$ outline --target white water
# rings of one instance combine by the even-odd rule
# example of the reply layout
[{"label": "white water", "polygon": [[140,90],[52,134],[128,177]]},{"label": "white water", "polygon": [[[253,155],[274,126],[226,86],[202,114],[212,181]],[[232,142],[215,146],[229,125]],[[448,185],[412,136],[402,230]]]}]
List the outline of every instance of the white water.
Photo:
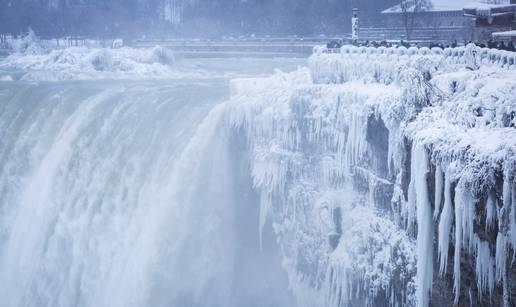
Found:
[{"label": "white water", "polygon": [[[259,249],[259,203],[251,184],[243,139],[221,125],[221,103],[229,97],[229,80],[220,75],[257,75],[271,72],[271,67],[279,66],[280,60],[226,60],[228,67],[221,67],[217,60],[185,62],[183,69],[213,73],[214,78],[150,81],[91,81],[48,83],[0,82],[0,297],[4,306],[291,306],[293,301],[270,226],[264,230],[263,249]],[[290,59],[284,67],[289,70],[295,61]]]}]

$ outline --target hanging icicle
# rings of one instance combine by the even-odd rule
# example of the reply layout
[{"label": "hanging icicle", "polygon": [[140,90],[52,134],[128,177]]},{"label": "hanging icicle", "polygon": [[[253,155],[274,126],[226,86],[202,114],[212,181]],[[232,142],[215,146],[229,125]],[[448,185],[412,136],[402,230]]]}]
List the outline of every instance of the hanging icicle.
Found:
[{"label": "hanging icicle", "polygon": [[440,266],[440,274],[443,275],[446,273],[448,258],[449,243],[450,239],[450,234],[452,223],[453,216],[452,199],[452,188],[451,175],[449,172],[445,175],[444,198],[444,205],[440,217],[438,229],[438,255]]}]

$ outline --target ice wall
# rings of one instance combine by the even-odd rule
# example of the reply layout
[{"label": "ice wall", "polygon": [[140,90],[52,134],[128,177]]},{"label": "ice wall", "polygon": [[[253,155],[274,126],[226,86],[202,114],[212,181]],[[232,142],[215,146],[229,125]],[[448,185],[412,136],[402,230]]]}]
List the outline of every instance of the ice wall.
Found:
[{"label": "ice wall", "polygon": [[289,74],[279,72],[267,79],[240,79],[232,82],[232,99],[226,113],[228,126],[245,132],[250,151],[253,182],[261,197],[261,225],[272,222],[284,256],[284,266],[289,273],[291,286],[302,306],[345,306],[366,305],[377,306],[467,304],[491,304],[508,306],[515,301],[515,285],[516,209],[516,54],[482,49],[471,46],[446,50],[422,48],[361,48],[345,46],[336,54],[317,47],[308,68]]}]

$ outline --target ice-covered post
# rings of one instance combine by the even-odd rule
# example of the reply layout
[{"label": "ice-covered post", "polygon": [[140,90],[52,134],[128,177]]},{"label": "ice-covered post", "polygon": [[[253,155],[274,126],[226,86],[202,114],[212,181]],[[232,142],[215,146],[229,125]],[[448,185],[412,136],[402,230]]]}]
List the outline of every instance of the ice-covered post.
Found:
[{"label": "ice-covered post", "polygon": [[358,40],[359,21],[358,14],[358,9],[356,8],[353,9],[352,26],[352,40],[354,44],[356,44]]}]

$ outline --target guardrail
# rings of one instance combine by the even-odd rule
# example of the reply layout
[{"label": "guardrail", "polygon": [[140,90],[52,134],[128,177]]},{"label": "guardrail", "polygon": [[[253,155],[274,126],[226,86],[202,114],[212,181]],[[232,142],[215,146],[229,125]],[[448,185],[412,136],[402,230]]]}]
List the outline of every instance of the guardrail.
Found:
[{"label": "guardrail", "polygon": [[367,47],[345,46],[339,49],[330,49],[320,46],[314,48],[314,53],[309,59],[309,65],[313,81],[322,84],[339,84],[354,80],[374,80],[379,83],[388,84],[404,79],[404,74],[400,67],[406,66],[415,68],[423,73],[430,72],[437,68],[444,71],[455,71],[459,69],[466,69],[477,70],[487,66],[496,67],[496,69],[513,71],[516,67],[516,52],[512,52],[482,48],[471,44],[465,47],[449,48],[443,49],[439,48],[415,47],[408,48],[402,47],[397,48],[391,47]]},{"label": "guardrail", "polygon": [[[431,42],[450,43],[456,39],[463,37],[464,31],[465,31],[464,27],[451,26],[447,27],[418,27],[411,30],[410,41],[427,42]],[[378,41],[385,40],[407,40],[407,36],[406,29],[398,27],[389,27],[385,28],[361,28],[359,31],[359,37],[363,40],[374,40]]]},{"label": "guardrail", "polygon": [[[175,44],[165,43],[160,43],[159,45],[167,48],[175,52],[208,52],[215,53],[217,52],[222,53],[243,53],[247,52],[256,53],[294,53],[310,55],[313,49],[316,44],[291,44],[271,43],[267,44],[249,43],[222,43],[219,42],[215,43],[179,43]],[[155,46],[152,44],[138,44],[133,47],[150,47]]]},{"label": "guardrail", "polygon": [[450,59],[456,59],[457,64],[464,61],[476,62],[479,65],[486,64],[497,65],[504,68],[516,68],[516,52],[507,51],[487,48],[481,48],[473,44],[452,48],[443,48],[436,47],[432,48],[424,47],[412,47],[408,48],[404,47],[359,47],[351,45],[346,45],[338,49],[329,49],[323,46],[315,46],[313,52],[315,54],[321,54],[328,53],[344,55],[385,56],[404,56],[408,57],[415,56],[428,56],[432,55]]},{"label": "guardrail", "polygon": [[144,48],[151,47],[157,45],[168,48],[175,52],[224,52],[243,53],[247,52],[256,53],[292,53],[308,55],[312,53],[314,47],[321,44],[325,44],[329,41],[341,39],[334,37],[309,37],[307,38],[252,38],[233,40],[200,40],[195,39],[147,40],[137,40],[132,42],[132,46]]}]

